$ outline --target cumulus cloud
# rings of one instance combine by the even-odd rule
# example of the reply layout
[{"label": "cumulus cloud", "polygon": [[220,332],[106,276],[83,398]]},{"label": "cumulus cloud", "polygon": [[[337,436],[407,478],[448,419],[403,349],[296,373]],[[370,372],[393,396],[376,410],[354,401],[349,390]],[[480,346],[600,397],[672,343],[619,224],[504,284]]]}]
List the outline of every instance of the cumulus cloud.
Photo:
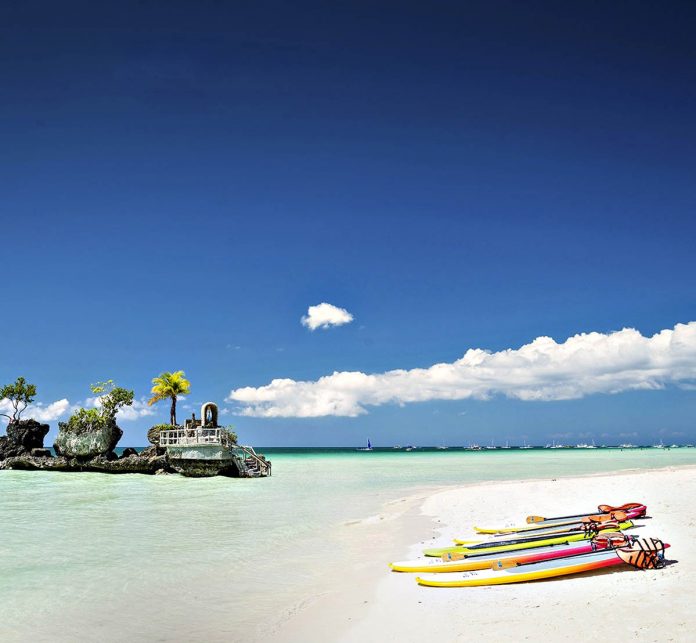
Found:
[{"label": "cumulus cloud", "polygon": [[[122,407],[117,414],[117,420],[122,421],[131,421],[136,420],[142,417],[155,415],[155,409],[147,404],[146,398],[134,399],[132,406],[126,407]],[[87,398],[84,403],[84,407],[101,408],[101,396]]]},{"label": "cumulus cloud", "polygon": [[[22,413],[22,419],[27,418],[32,418],[40,422],[47,422],[54,421],[61,418],[74,409],[66,398],[56,401],[47,405],[40,403],[34,403],[28,406]],[[12,404],[8,398],[0,400],[0,413],[5,413],[12,416],[13,409]],[[7,422],[8,418],[4,417],[0,417],[0,421]]]},{"label": "cumulus cloud", "polygon": [[241,403],[241,415],[260,417],[286,417],[357,416],[366,412],[367,407],[392,403],[401,404],[439,400],[488,399],[497,395],[527,401],[544,401],[576,399],[597,393],[612,394],[633,390],[657,390],[669,385],[692,386],[696,381],[696,321],[666,329],[648,338],[632,327],[606,334],[595,332],[578,334],[559,344],[550,337],[540,337],[520,348],[491,352],[480,349],[470,349],[458,360],[410,370],[394,370],[383,373],[336,372],[313,381],[298,381],[291,379],[275,379],[265,386],[239,388],[231,391],[227,401]]},{"label": "cumulus cloud", "polygon": [[332,326],[340,326],[352,322],[354,318],[346,309],[337,307],[328,303],[324,302],[314,306],[309,306],[307,314],[301,318],[301,323],[312,331],[318,328],[328,328]]},{"label": "cumulus cloud", "polygon": [[117,419],[123,421],[130,421],[138,419],[142,417],[151,416],[155,415],[155,409],[147,404],[147,402],[144,398],[139,400],[134,400],[133,405],[129,407],[124,407],[119,410],[117,414]]}]

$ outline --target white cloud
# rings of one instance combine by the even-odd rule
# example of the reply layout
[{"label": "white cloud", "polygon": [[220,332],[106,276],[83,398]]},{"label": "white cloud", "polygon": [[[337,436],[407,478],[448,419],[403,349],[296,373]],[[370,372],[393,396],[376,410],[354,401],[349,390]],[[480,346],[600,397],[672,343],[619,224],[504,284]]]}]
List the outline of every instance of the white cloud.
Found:
[{"label": "white cloud", "polygon": [[43,422],[55,421],[56,420],[63,417],[73,410],[69,402],[65,397],[46,406],[38,404],[28,408],[27,410],[28,414],[27,417],[32,417],[38,421]]},{"label": "white cloud", "polygon": [[[136,420],[142,417],[155,415],[155,409],[147,404],[146,398],[135,399],[131,407],[122,407],[117,414],[117,421],[131,421]],[[87,398],[84,403],[84,407],[101,408],[101,396]]]},{"label": "white cloud", "polygon": [[[32,418],[40,422],[47,422],[54,421],[64,416],[69,412],[73,410],[68,400],[65,398],[46,405],[39,403],[34,403],[28,406],[22,413],[22,419],[27,419]],[[0,401],[0,413],[6,413],[12,416],[13,408],[9,399],[5,398]],[[7,422],[8,418],[4,417],[0,417],[0,421]]]},{"label": "white cloud", "polygon": [[129,407],[122,407],[117,414],[117,420],[122,421],[132,421],[143,417],[155,415],[155,409],[147,404],[146,400],[143,398],[139,400],[134,400],[133,405]]},{"label": "white cloud", "polygon": [[290,379],[275,379],[265,386],[240,388],[231,391],[227,401],[242,403],[241,415],[261,417],[288,417],[357,416],[366,412],[366,407],[391,403],[402,404],[435,400],[488,399],[496,394],[527,401],[543,401],[575,399],[597,393],[614,394],[631,390],[656,390],[671,384],[691,386],[696,380],[696,322],[689,322],[647,337],[630,328],[606,334],[594,332],[576,335],[559,344],[550,337],[540,337],[520,348],[492,352],[471,348],[458,360],[429,367],[370,374],[359,372],[334,372],[315,381],[297,381]]},{"label": "white cloud", "polygon": [[318,328],[326,328],[343,325],[353,321],[353,315],[345,309],[337,307],[331,304],[323,302],[317,305],[308,307],[307,315],[301,318],[301,323],[312,331]]}]

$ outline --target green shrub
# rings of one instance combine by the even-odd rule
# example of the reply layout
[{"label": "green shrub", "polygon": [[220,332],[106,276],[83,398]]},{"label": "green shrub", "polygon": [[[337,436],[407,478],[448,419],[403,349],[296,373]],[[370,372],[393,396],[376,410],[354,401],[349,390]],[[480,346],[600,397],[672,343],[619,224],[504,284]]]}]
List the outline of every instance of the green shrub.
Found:
[{"label": "green shrub", "polygon": [[60,423],[70,432],[81,434],[103,429],[114,423],[118,410],[123,407],[132,405],[134,397],[134,392],[115,385],[112,379],[89,386],[93,394],[100,395],[100,407],[87,409],[83,408],[78,409],[65,423]]},{"label": "green shrub", "polygon": [[67,430],[78,435],[105,428],[109,423],[102,415],[98,409],[88,409],[80,408],[63,424]]},{"label": "green shrub", "polygon": [[227,440],[229,443],[237,444],[238,440],[238,436],[235,432],[231,430],[232,427],[221,428],[221,434],[223,441]]}]

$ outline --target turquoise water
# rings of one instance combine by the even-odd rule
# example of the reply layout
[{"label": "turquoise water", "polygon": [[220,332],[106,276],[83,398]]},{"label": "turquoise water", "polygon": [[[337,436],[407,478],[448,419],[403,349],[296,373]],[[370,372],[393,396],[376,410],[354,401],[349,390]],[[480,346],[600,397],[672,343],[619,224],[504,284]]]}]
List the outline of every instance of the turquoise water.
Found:
[{"label": "turquoise water", "polygon": [[491,480],[529,479],[696,464],[696,448],[665,449],[438,451],[265,450],[273,464],[273,477],[266,479],[187,479],[177,476],[108,475],[92,473],[0,472],[0,640],[196,640],[204,630],[206,640],[250,640],[260,623],[269,622],[321,582],[323,561],[343,562],[352,550],[342,541],[345,523],[376,514],[391,500],[426,489]]}]

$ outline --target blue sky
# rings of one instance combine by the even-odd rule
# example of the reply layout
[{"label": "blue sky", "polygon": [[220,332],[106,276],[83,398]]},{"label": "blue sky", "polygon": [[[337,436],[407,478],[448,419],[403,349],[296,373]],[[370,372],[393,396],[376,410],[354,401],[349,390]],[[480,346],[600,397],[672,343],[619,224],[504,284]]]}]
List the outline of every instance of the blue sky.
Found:
[{"label": "blue sky", "polygon": [[[151,378],[163,370],[183,369],[192,382],[192,396],[181,405],[217,399],[244,441],[260,445],[346,445],[371,437],[374,444],[504,442],[595,439],[599,442],[696,441],[696,392],[673,377],[659,390],[590,394],[571,400],[524,401],[496,393],[489,398],[370,405],[360,417],[245,417],[236,403],[223,403],[233,389],[268,385],[275,377],[310,382],[336,371],[375,373],[455,362],[471,347],[501,352],[549,335],[560,343],[577,333],[635,328],[645,336],[695,320],[694,267],[696,45],[692,39],[693,5],[675,2],[649,8],[626,2],[573,8],[548,2],[322,3],[62,3],[5,3],[1,11],[0,190],[6,306],[0,321],[2,382],[23,375],[36,383],[44,406],[65,398],[73,405],[87,398],[89,383],[110,377],[146,396]],[[350,324],[311,331],[299,322],[309,307],[324,302],[345,308],[355,317]],[[168,417],[165,405],[155,415],[124,421],[124,444],[143,444],[146,427]]]}]

